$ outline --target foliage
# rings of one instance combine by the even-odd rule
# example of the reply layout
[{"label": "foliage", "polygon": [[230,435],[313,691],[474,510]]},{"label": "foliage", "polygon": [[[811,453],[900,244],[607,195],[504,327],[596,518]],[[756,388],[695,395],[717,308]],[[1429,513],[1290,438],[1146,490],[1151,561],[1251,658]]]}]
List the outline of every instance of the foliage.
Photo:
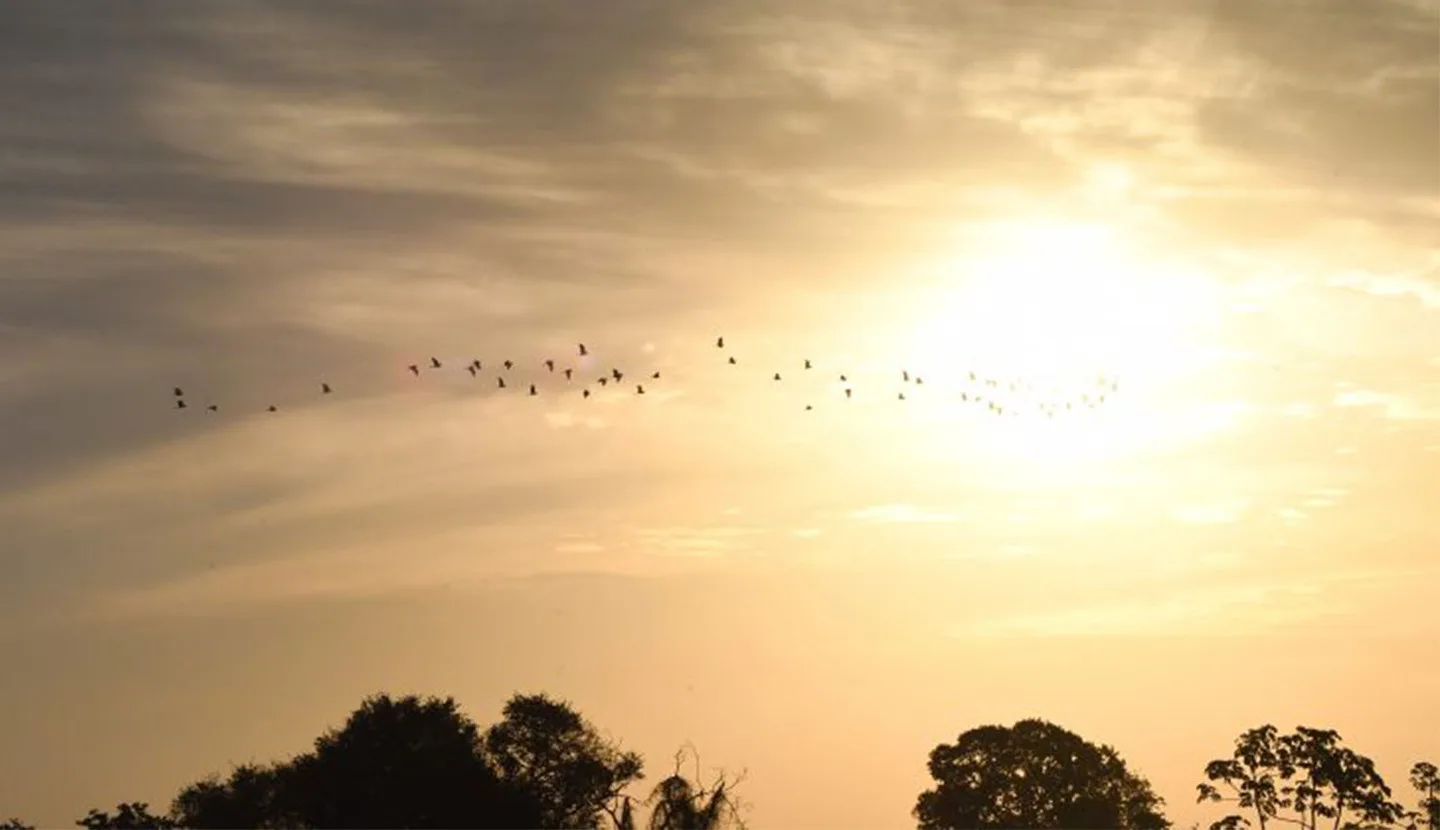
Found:
[{"label": "foliage", "polygon": [[1029,719],[1017,722],[1014,727],[982,726],[961,734],[955,744],[940,744],[929,754],[929,772],[939,785],[920,794],[913,812],[922,830],[947,830],[951,828],[1010,828],[1043,827],[1063,830],[1104,827],[1126,830],[1159,830],[1170,825],[1159,809],[1163,803],[1144,778],[1130,772],[1113,747],[1093,745],[1072,732],[1043,720]]},{"label": "foliage", "polygon": [[176,825],[169,817],[150,814],[147,802],[130,802],[117,805],[115,815],[92,808],[85,817],[76,821],[76,825],[91,830],[172,830]]},{"label": "foliage", "polygon": [[516,695],[504,707],[502,720],[485,733],[484,745],[503,782],[533,795],[541,806],[541,826],[563,830],[579,830],[598,826],[605,815],[619,825],[626,802],[621,790],[643,777],[643,761],[637,753],[623,751],[602,737],[568,702],[554,700],[543,694]]},{"label": "foliage", "polygon": [[1422,761],[1414,764],[1410,771],[1409,782],[1419,793],[1421,797],[1417,804],[1418,810],[1407,813],[1407,830],[1418,830],[1423,827],[1429,830],[1440,830],[1440,769],[1433,763]]},{"label": "foliage", "polygon": [[740,805],[732,793],[740,780],[727,781],[723,774],[710,786],[701,785],[697,756],[695,782],[688,780],[680,773],[685,754],[683,750],[676,755],[674,773],[656,785],[646,803],[652,807],[647,830],[722,830],[727,827],[743,830],[745,826],[739,814]]},{"label": "foliage", "polygon": [[[1271,724],[1248,730],[1238,737],[1232,758],[1212,761],[1204,768],[1207,780],[1225,785],[1228,795],[1213,783],[1198,784],[1199,801],[1232,802],[1242,810],[1253,811],[1261,830],[1273,820],[1296,824],[1304,830],[1317,830],[1320,819],[1328,819],[1335,830],[1376,824],[1392,825],[1404,815],[1403,807],[1390,799],[1391,793],[1370,759],[1343,746],[1337,732],[1298,726],[1293,733],[1283,735]],[[1250,825],[1248,817],[1240,814],[1231,814],[1212,824],[1210,830],[1233,830]]]},{"label": "foliage", "polygon": [[12,817],[0,823],[0,830],[37,830],[34,826],[23,822],[18,818]]}]

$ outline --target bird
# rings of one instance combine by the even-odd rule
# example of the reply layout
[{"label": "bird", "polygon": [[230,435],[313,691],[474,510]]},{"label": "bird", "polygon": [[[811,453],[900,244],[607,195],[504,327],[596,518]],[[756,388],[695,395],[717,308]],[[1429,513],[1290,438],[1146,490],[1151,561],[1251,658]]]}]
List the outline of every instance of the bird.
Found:
[{"label": "bird", "polygon": [[608,384],[609,379],[608,376],[602,376],[598,378],[598,382],[602,387]]},{"label": "bird", "polygon": [[839,381],[843,383],[848,382],[846,375],[842,374],[839,377]]},{"label": "bird", "polygon": [[419,368],[417,364],[409,364],[408,369],[417,377],[420,375]]},{"label": "bird", "polygon": [[477,374],[477,370],[475,366],[471,365],[466,367],[467,370],[472,377],[475,377]]},{"label": "bird", "polygon": [[643,385],[637,384],[636,391],[637,394],[641,395],[646,394]]},{"label": "bird", "polygon": [[505,381],[503,377],[497,377],[498,388],[502,389],[506,388]]},{"label": "bird", "polygon": [[589,398],[591,394],[590,390],[587,388],[582,390],[582,397]]},{"label": "bird", "polygon": [[902,380],[905,382],[909,382],[910,378],[910,374],[909,374],[908,370],[902,370]]},{"label": "bird", "polygon": [[578,345],[578,352],[579,356],[587,356],[588,352],[587,348],[583,342]]},{"label": "bird", "polygon": [[529,386],[529,396],[535,396],[538,394],[537,390],[536,385],[532,383]]},{"label": "bird", "polygon": [[729,356],[728,363],[731,365],[737,365],[737,361],[736,361],[735,357],[731,356],[730,358]]},{"label": "bird", "polygon": [[331,394],[332,390],[329,384],[322,382],[322,394]]},{"label": "bird", "polygon": [[183,409],[187,406],[184,400],[181,399],[176,401],[176,409]]},{"label": "bird", "polygon": [[218,405],[212,404],[208,406],[207,405],[207,409],[212,412],[218,412]]},{"label": "bird", "polygon": [[850,388],[846,388],[844,391],[846,398],[848,399],[852,397],[852,391]]},{"label": "bird", "polygon": [[278,410],[276,406],[272,404],[268,407],[267,411],[273,413],[273,412],[277,412]]},{"label": "bird", "polygon": [[173,391],[176,397],[183,397],[183,390],[179,387],[175,387]]},{"label": "bird", "polygon": [[503,362],[504,370],[509,371],[513,366],[513,362],[508,359]]},{"label": "bird", "polygon": [[571,379],[573,374],[573,369],[569,368],[564,369],[564,374],[567,380],[567,381]]},{"label": "bird", "polygon": [[808,404],[804,407],[806,411],[810,411],[813,410],[813,406]]},{"label": "bird", "polygon": [[548,371],[553,373],[555,365],[554,359],[547,359],[543,362]]},{"label": "bird", "polygon": [[902,401],[906,400],[905,394],[901,391],[898,395],[898,400]]},{"label": "bird", "polygon": [[483,369],[482,362],[478,359],[473,359],[471,365],[478,371]]},{"label": "bird", "polygon": [[612,375],[617,382],[621,381],[623,378],[623,374],[620,370],[616,369],[612,369]]},{"label": "bird", "polygon": [[658,371],[657,371],[652,374],[651,378],[654,379],[660,379],[661,375],[662,374]]},{"label": "bird", "polygon": [[717,338],[716,345],[717,348],[724,348],[724,337],[722,336]]},{"label": "bird", "polygon": [[442,364],[438,359],[432,356],[430,363],[432,368],[441,368]]},{"label": "bird", "polygon": [[807,358],[804,362],[804,369],[811,369],[812,367],[811,361]]},{"label": "bird", "polygon": [[915,385],[923,385],[923,379],[917,375],[914,380]]},{"label": "bird", "polygon": [[775,381],[779,381],[781,380],[781,376],[778,372],[773,375],[773,380]]}]

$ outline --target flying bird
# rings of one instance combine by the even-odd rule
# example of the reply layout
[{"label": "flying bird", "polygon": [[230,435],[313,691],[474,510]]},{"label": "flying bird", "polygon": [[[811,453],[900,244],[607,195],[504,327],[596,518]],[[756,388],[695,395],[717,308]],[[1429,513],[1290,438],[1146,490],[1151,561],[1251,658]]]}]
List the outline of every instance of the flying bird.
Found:
[{"label": "flying bird", "polygon": [[909,374],[908,370],[902,370],[902,380],[905,382],[909,382],[910,378],[910,374]]},{"label": "flying bird", "polygon": [[513,362],[507,358],[503,363],[505,370],[509,371],[513,366]]},{"label": "flying bird", "polygon": [[641,395],[646,394],[643,385],[637,384],[636,391],[637,394]]},{"label": "flying bird", "polygon": [[775,381],[779,381],[781,380],[781,376],[778,372],[773,375],[773,380]]},{"label": "flying bird", "polygon": [[183,390],[179,387],[175,387],[173,391],[176,397],[183,397]]},{"label": "flying bird", "polygon": [[328,383],[322,383],[322,394],[332,394],[332,389]]},{"label": "flying bird", "polygon": [[436,358],[432,356],[430,360],[430,364],[432,368],[441,368],[441,362]]},{"label": "flying bird", "polygon": [[502,389],[506,388],[505,381],[503,377],[497,377],[498,388]]},{"label": "flying bird", "polygon": [[724,348],[724,337],[722,336],[717,338],[716,345],[717,348]]},{"label": "flying bird", "polygon": [[578,354],[581,356],[588,356],[588,351],[584,343],[579,343],[578,346]]},{"label": "flying bird", "polygon": [[274,405],[270,405],[267,410],[269,412],[273,413],[278,411],[277,407]]},{"label": "flying bird", "polygon": [[898,395],[898,400],[902,401],[906,400],[905,394],[901,391]]},{"label": "flying bird", "polygon": [[804,407],[806,411],[810,411],[813,410],[813,406],[808,404]]},{"label": "flying bird", "polygon": [[598,382],[602,387],[607,385],[609,379],[608,376],[602,376],[598,378]]},{"label": "flying bird", "polygon": [[408,369],[417,377],[420,375],[419,368],[417,364],[409,364]]},{"label": "flying bird", "polygon": [[852,391],[849,387],[844,390],[847,399],[852,398]]},{"label": "flying bird", "polygon": [[662,374],[658,371],[657,371],[652,374],[652,379],[660,379],[661,375]]},{"label": "flying bird", "polygon": [[839,377],[840,382],[844,383],[848,381],[846,375],[842,374]]},{"label": "flying bird", "polygon": [[587,388],[582,390],[582,394],[583,398],[589,398],[591,395],[591,391]]},{"label": "flying bird", "polygon": [[569,368],[564,369],[564,374],[567,380],[567,381],[571,379],[573,374],[573,369]]},{"label": "flying bird", "polygon": [[206,408],[211,412],[218,412],[218,405],[212,404]]},{"label": "flying bird", "polygon": [[729,356],[728,363],[731,365],[737,365],[737,361],[736,361],[735,357],[731,356],[730,358]]},{"label": "flying bird", "polygon": [[466,367],[469,374],[473,377],[475,377],[477,371],[475,365],[471,365]]},{"label": "flying bird", "polygon": [[184,400],[181,399],[176,401],[176,409],[183,409],[187,406]]},{"label": "flying bird", "polygon": [[529,396],[536,396],[538,393],[536,387],[536,385],[532,383],[529,387]]},{"label": "flying bird", "polygon": [[623,374],[620,370],[616,369],[612,369],[612,375],[617,382],[623,380]]},{"label": "flying bird", "polygon": [[811,369],[812,367],[811,361],[807,358],[804,362],[804,369]]},{"label": "flying bird", "polygon": [[554,369],[555,363],[553,359],[546,359],[543,364],[546,366],[548,371],[553,373]]}]

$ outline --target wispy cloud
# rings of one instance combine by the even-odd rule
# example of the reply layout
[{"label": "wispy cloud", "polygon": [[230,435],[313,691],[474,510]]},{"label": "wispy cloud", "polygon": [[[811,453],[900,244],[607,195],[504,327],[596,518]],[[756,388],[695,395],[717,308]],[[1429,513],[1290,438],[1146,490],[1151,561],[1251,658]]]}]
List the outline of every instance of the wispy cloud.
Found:
[{"label": "wispy cloud", "polygon": [[897,503],[869,506],[850,513],[851,518],[862,521],[885,523],[945,523],[957,521],[962,517],[955,513],[929,511],[910,504]]}]

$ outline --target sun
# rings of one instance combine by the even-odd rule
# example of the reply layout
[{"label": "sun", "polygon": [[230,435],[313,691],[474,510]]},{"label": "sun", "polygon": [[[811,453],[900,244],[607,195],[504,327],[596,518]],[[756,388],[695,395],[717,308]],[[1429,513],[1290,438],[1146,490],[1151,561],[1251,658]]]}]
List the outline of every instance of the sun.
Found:
[{"label": "sun", "polygon": [[[940,385],[952,390],[974,385],[971,374],[982,381],[980,394],[1004,409],[1003,414],[984,407],[965,407],[988,425],[985,447],[1010,459],[1023,458],[1050,464],[1113,457],[1153,441],[1164,424],[1157,417],[1153,392],[1194,363],[1196,324],[1206,312],[1206,296],[1196,275],[1142,257],[1120,230],[1101,223],[1032,220],[992,223],[970,233],[957,253],[930,267],[923,299],[924,317],[906,328],[907,353],[921,356]],[[947,417],[960,411],[953,394],[927,396],[934,415]]]}]

